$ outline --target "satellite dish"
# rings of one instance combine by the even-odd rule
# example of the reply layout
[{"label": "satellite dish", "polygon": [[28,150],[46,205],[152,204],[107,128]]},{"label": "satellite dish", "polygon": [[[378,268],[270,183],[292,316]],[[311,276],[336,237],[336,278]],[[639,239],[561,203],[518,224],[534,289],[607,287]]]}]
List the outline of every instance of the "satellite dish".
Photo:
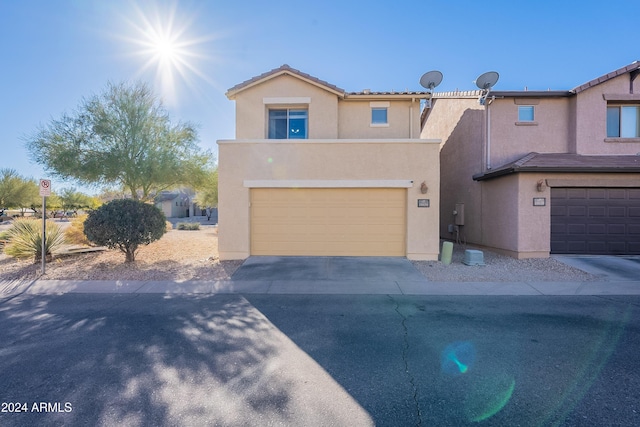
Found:
[{"label": "satellite dish", "polygon": [[489,90],[497,83],[499,76],[498,72],[491,71],[485,73],[481,75],[476,79],[475,83],[477,87],[483,90]]},{"label": "satellite dish", "polygon": [[435,70],[434,71],[430,71],[424,74],[420,79],[420,83],[423,87],[427,89],[432,90],[441,83],[443,78],[443,74],[439,71]]}]

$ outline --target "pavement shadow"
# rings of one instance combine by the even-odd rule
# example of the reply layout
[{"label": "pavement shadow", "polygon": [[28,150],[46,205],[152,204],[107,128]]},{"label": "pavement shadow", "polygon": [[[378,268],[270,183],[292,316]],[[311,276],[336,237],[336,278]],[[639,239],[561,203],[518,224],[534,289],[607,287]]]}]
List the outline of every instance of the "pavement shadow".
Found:
[{"label": "pavement shadow", "polygon": [[[59,296],[15,297],[0,305],[1,372],[0,393],[4,401],[25,403],[26,413],[0,413],[0,425],[130,425],[134,426],[195,425],[317,425],[326,422],[343,426],[355,412],[358,422],[368,417],[354,402],[345,406],[343,412],[332,410],[331,400],[344,393],[331,378],[242,297],[238,295],[197,296],[125,295],[96,296],[85,294]],[[42,401],[45,411],[38,411]]]}]

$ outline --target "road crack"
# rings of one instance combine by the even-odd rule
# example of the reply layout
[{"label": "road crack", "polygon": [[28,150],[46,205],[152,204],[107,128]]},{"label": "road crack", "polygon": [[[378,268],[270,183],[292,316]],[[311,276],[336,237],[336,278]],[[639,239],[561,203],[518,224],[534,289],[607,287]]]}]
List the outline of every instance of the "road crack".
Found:
[{"label": "road crack", "polygon": [[413,391],[413,399],[418,420],[416,426],[422,426],[422,415],[418,400],[418,390],[415,379],[409,368],[408,357],[409,348],[408,329],[406,324],[407,318],[400,310],[400,305],[391,295],[387,295],[395,305],[394,311],[402,318],[401,324],[403,331],[403,335],[402,358],[406,375]]}]

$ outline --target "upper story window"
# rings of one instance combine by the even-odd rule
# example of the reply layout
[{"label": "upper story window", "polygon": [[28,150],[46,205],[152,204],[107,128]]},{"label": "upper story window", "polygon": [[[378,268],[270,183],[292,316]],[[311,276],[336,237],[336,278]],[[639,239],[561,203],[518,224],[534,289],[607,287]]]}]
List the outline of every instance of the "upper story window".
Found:
[{"label": "upper story window", "polygon": [[308,110],[304,109],[269,109],[268,139],[308,139]]},{"label": "upper story window", "polygon": [[382,107],[380,108],[372,108],[371,113],[371,123],[374,124],[388,124],[387,112],[387,108]]},{"label": "upper story window", "polygon": [[534,106],[532,105],[519,105],[518,108],[518,122],[534,122],[535,117],[534,116]]},{"label": "upper story window", "polygon": [[636,138],[640,137],[640,105],[609,105],[607,108],[607,137],[614,138]]},{"label": "upper story window", "polygon": [[370,126],[375,127],[389,127],[388,116],[388,109],[390,106],[390,102],[382,102],[371,102],[369,103],[371,110],[371,121]]}]

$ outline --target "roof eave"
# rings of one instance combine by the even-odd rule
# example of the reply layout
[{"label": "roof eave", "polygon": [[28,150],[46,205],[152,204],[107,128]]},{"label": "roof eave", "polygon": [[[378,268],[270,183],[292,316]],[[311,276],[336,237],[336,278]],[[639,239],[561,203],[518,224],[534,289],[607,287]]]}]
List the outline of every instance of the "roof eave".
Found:
[{"label": "roof eave", "polygon": [[339,97],[345,97],[345,91],[338,87],[330,84],[300,71],[292,68],[284,64],[281,68],[275,69],[249,80],[239,84],[229,89],[225,94],[229,100],[234,100],[237,94],[252,87],[259,85],[274,78],[284,75],[288,75],[296,78],[334,94]]},{"label": "roof eave", "polygon": [[530,173],[534,172],[545,173],[600,173],[640,173],[640,167],[565,167],[560,166],[554,167],[540,167],[532,166],[526,167],[515,167],[503,169],[485,173],[476,174],[472,177],[474,181],[482,181],[516,173]]}]

